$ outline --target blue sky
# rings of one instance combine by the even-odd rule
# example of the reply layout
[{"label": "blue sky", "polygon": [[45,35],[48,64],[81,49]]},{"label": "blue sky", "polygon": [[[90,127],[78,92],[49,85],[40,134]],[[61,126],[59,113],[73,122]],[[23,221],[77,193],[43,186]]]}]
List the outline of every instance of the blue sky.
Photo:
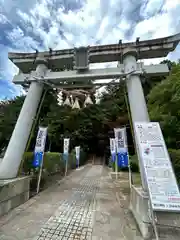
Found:
[{"label": "blue sky", "polygon": [[[46,50],[50,47],[57,49],[70,48],[76,46],[85,45],[104,44],[117,43],[120,38],[125,42],[135,40],[137,36],[142,40],[163,37],[180,32],[180,0],[33,0],[29,1],[25,0],[0,0],[0,99],[11,98],[18,95],[24,94],[23,89],[19,86],[15,86],[12,82],[12,77],[17,73],[17,69],[8,59],[8,51],[21,52],[31,52],[35,49],[42,50]],[[180,58],[180,45],[174,52],[167,57],[172,60],[176,60]],[[158,63],[159,59],[153,61]]]}]

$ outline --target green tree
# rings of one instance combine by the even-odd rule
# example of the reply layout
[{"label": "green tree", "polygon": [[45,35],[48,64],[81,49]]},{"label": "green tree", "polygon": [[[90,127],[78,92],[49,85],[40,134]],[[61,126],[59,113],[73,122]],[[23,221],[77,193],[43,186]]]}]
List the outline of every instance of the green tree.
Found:
[{"label": "green tree", "polygon": [[152,121],[159,121],[168,147],[173,148],[178,148],[179,143],[180,139],[180,108],[179,110],[180,102],[180,65],[178,62],[177,64],[173,63],[171,72],[169,76],[154,87],[151,91],[148,96],[148,105],[150,116]]},{"label": "green tree", "polygon": [[20,112],[20,110],[24,101],[25,97],[23,96],[19,97],[16,97],[16,98],[12,100],[8,100],[3,102],[1,102],[0,113],[0,147],[1,151],[4,147],[6,147],[9,141],[13,131],[15,125]]}]

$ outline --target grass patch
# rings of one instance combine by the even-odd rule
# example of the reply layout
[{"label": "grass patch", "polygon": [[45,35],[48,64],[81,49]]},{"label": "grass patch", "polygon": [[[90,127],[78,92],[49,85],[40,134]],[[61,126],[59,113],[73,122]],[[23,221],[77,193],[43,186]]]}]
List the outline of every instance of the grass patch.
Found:
[{"label": "grass patch", "polygon": [[139,173],[132,173],[132,177],[133,183],[135,186],[141,186],[141,177]]}]

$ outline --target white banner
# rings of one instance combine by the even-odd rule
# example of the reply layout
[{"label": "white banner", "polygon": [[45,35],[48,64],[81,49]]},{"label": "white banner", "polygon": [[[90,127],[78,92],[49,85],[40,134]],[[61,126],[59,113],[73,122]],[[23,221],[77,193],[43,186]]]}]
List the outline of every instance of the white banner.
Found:
[{"label": "white banner", "polygon": [[115,154],[116,152],[116,145],[115,138],[110,138],[110,149],[111,155]]},{"label": "white banner", "polygon": [[127,139],[126,132],[126,128],[114,128],[114,132],[116,144],[116,147],[117,153],[122,152],[127,152]]},{"label": "white banner", "polygon": [[65,138],[64,141],[64,154],[68,154],[69,150],[69,143],[70,139],[69,138]]},{"label": "white banner", "polygon": [[46,141],[47,131],[47,127],[39,127],[39,129],[36,140],[35,150],[36,154],[38,152],[44,152],[45,145]]},{"label": "white banner", "polygon": [[137,140],[145,171],[149,193],[151,200],[153,210],[161,211],[165,210],[166,211],[180,211],[180,194],[176,179],[173,170],[170,159],[164,140],[159,124],[159,123],[155,122],[149,123],[141,123],[137,122],[135,125],[135,129]]},{"label": "white banner", "polygon": [[76,159],[78,159],[79,161],[80,157],[80,146],[76,146],[75,149],[76,155]]}]

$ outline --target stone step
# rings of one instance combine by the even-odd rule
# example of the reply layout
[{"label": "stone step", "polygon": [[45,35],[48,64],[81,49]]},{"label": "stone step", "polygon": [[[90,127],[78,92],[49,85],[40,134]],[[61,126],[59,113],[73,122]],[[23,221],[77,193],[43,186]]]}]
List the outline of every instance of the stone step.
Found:
[{"label": "stone step", "polygon": [[[180,227],[179,229],[177,228],[173,228],[172,226],[172,228],[165,226],[160,225],[156,225],[157,229],[157,233],[158,233],[159,240],[179,240],[180,238]],[[155,235],[156,234],[153,234],[152,239],[149,240],[156,240]]]}]

